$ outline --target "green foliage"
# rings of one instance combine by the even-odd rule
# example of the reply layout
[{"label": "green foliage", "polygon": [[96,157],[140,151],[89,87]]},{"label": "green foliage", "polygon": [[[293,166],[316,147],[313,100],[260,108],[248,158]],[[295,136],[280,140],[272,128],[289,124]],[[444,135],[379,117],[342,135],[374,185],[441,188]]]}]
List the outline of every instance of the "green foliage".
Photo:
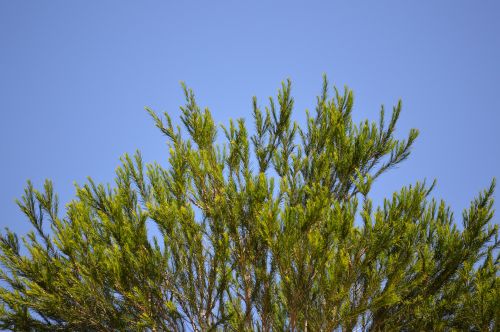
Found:
[{"label": "green foliage", "polygon": [[[494,331],[499,329],[500,300],[497,226],[492,223],[494,182],[463,212],[463,225],[458,227],[448,206],[429,197],[432,187],[420,182],[394,193],[381,207],[373,208],[369,190],[377,178],[407,158],[419,131],[412,129],[404,140],[393,137],[402,105],[396,104],[387,124],[383,107],[378,122],[352,123],[353,93],[347,88],[342,93],[334,87],[331,98],[326,78],[314,114],[308,114],[304,128],[292,121],[293,103],[290,80],[283,84],[276,100],[271,98],[268,107],[261,109],[253,99],[254,130],[252,135],[241,118],[222,127],[226,143],[217,145],[218,129],[208,109],[199,108],[192,91],[183,86],[187,104],[181,108],[182,131],[166,113],[163,118],[148,110],[158,128],[169,140],[168,168],[143,163],[140,153],[122,158],[114,186],[98,185],[91,180],[76,189],[76,198],[67,204],[63,218],[58,211],[58,201],[49,180],[39,192],[29,183],[19,204],[34,230],[21,240],[8,229],[0,238],[1,283],[0,294],[0,325],[2,329],[48,331],[174,331],[255,330],[259,331],[448,330]],[[155,225],[159,231],[153,239],[148,228]]]}]

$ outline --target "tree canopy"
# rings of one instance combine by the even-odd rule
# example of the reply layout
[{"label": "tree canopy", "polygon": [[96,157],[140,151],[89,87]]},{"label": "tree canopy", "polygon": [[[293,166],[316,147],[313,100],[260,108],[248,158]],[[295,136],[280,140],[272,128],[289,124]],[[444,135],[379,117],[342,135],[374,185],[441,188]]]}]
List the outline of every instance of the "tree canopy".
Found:
[{"label": "tree canopy", "polygon": [[0,291],[0,328],[22,331],[325,331],[450,330],[493,331],[499,328],[500,307],[498,226],[492,221],[494,182],[476,197],[457,223],[448,205],[430,196],[434,184],[416,183],[390,195],[381,206],[374,207],[369,192],[376,179],[407,158],[419,132],[412,128],[405,139],[396,139],[395,130],[401,110],[400,101],[387,116],[382,106],[378,121],[353,123],[353,92],[349,89],[330,89],[326,77],[315,108],[302,126],[292,120],[293,101],[290,81],[286,81],[264,109],[253,99],[253,126],[249,128],[243,119],[231,120],[224,126],[217,126],[209,110],[198,107],[193,91],[183,85],[186,103],[181,109],[179,125],[174,124],[168,112],[161,116],[148,108],[156,127],[166,136],[169,149],[167,166],[144,163],[140,153],[124,155],[113,185],[96,184],[90,177],[87,184],[76,186],[76,197],[59,213],[58,200],[50,180],[39,191],[29,182],[18,204],[32,226],[32,231],[22,238],[7,229],[0,237],[1,286]]}]

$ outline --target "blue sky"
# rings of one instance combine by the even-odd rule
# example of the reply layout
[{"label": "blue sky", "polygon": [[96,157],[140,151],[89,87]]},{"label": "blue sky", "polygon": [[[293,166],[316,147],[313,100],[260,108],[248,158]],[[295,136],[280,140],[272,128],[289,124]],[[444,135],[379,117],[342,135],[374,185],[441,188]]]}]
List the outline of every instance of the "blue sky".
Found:
[{"label": "blue sky", "polygon": [[74,194],[73,182],[83,183],[88,175],[100,182],[112,182],[121,154],[141,150],[145,160],[165,163],[167,156],[165,140],[154,127],[143,107],[149,106],[160,112],[167,111],[175,117],[183,100],[179,82],[184,81],[195,90],[200,104],[209,107],[217,122],[224,123],[230,118],[251,118],[251,96],[256,95],[264,106],[267,97],[275,94],[282,80],[291,77],[296,102],[295,117],[300,123],[304,118],[304,109],[314,109],[315,96],[320,92],[322,73],[326,73],[332,82],[340,86],[347,84],[355,93],[355,118],[376,120],[382,103],[390,109],[401,97],[404,107],[397,135],[403,138],[412,126],[420,129],[421,135],[409,160],[377,182],[373,193],[377,201],[403,186],[426,178],[439,180],[434,196],[444,198],[451,206],[460,222],[461,211],[479,191],[500,175],[500,97],[500,3],[496,1],[218,1],[2,1],[0,5],[0,155],[1,161],[0,224],[25,234],[28,224],[15,205],[13,200],[21,195],[28,178],[40,187],[45,178],[52,179],[62,201],[67,202]]}]

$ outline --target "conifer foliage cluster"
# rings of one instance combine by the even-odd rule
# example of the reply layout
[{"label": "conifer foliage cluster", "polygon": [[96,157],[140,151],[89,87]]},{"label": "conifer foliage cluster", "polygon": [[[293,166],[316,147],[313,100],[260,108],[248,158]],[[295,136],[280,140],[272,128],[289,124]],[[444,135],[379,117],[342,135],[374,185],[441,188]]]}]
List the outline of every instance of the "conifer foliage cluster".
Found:
[{"label": "conifer foliage cluster", "polygon": [[253,125],[249,128],[242,118],[219,127],[208,110],[199,108],[192,91],[184,86],[186,104],[182,108],[178,127],[166,112],[162,117],[149,109],[150,116],[169,142],[168,164],[165,168],[157,164],[144,164],[140,154],[123,156],[114,185],[101,185],[91,181],[76,188],[76,196],[61,212],[50,180],[39,191],[29,183],[18,205],[34,229],[22,238],[7,229],[0,237],[1,286],[0,291],[0,328],[21,331],[403,331],[444,330],[499,331],[500,297],[497,227],[492,219],[494,182],[474,199],[461,217],[456,219],[446,204],[429,196],[434,185],[418,182],[390,195],[379,208],[373,206],[369,192],[376,179],[407,158],[419,132],[411,130],[405,139],[396,139],[394,133],[401,109],[399,102],[388,115],[382,108],[378,122],[352,122],[353,92],[328,88],[326,77],[315,109],[302,127],[292,120],[293,101],[290,81],[284,82],[276,97],[263,109],[253,98]]}]

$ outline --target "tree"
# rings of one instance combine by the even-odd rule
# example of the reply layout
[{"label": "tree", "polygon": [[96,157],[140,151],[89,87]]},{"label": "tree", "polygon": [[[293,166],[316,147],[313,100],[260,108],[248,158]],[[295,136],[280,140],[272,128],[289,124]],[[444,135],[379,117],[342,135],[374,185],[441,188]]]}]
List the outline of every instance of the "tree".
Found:
[{"label": "tree", "polygon": [[[86,185],[76,187],[76,198],[66,205],[64,218],[58,213],[58,199],[49,180],[41,191],[34,189],[30,181],[18,205],[34,228],[21,242],[16,234],[7,229],[0,239],[3,284],[0,293],[0,326],[5,329],[47,331],[101,331],[134,330],[167,331],[256,330],[260,331],[447,330],[493,331],[499,328],[500,299],[497,225],[492,223],[494,182],[464,210],[460,228],[445,203],[429,197],[434,184],[418,183],[405,187],[374,209],[369,194],[374,180],[407,158],[419,132],[413,128],[405,140],[393,137],[402,105],[396,104],[387,124],[383,106],[378,123],[352,123],[353,93],[347,88],[330,96],[326,77],[314,112],[302,128],[292,120],[291,81],[284,82],[277,96],[263,111],[253,98],[254,134],[250,134],[242,118],[222,127],[226,144],[216,143],[218,129],[208,109],[200,109],[192,91],[183,86],[187,104],[181,108],[182,131],[166,113],[163,118],[148,109],[155,123],[169,141],[168,168],[155,164],[144,165],[140,153],[122,158],[114,186],[97,184],[90,179]],[[160,231],[152,236],[151,225]]]}]

